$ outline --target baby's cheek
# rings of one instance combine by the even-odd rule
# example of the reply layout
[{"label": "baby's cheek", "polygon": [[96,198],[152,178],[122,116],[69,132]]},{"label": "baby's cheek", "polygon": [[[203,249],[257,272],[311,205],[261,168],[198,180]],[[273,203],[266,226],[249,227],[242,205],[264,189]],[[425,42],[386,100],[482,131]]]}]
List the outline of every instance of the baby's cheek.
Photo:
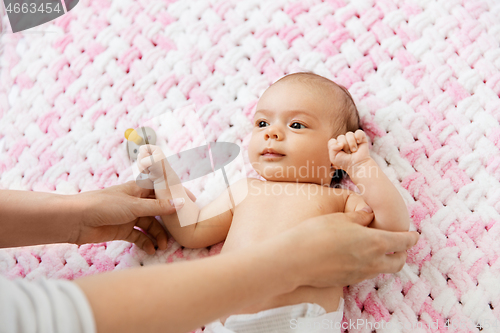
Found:
[{"label": "baby's cheek", "polygon": [[252,142],[253,138],[251,138],[248,146],[248,156],[250,160],[254,159],[254,157],[253,157],[255,149],[254,148],[254,143]]},{"label": "baby's cheek", "polygon": [[258,155],[255,151],[249,150],[248,154],[249,160],[249,161],[254,169],[258,169],[259,163],[258,159]]}]

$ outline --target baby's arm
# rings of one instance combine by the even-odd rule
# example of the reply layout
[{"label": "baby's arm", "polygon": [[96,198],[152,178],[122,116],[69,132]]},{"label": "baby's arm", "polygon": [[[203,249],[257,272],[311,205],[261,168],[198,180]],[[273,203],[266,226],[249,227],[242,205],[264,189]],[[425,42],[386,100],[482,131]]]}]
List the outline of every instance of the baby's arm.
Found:
[{"label": "baby's arm", "polygon": [[[226,189],[219,197],[201,209],[189,198],[186,200],[184,205],[177,213],[161,217],[166,227],[179,244],[188,248],[200,248],[209,246],[223,241],[226,237],[231,224],[233,215],[228,197],[228,190]],[[196,223],[184,226],[180,226],[179,218],[184,218],[186,214],[182,215],[186,209],[186,204],[190,204],[191,209],[197,211]],[[156,198],[172,198],[166,192],[165,187],[155,189]]]},{"label": "baby's arm", "polygon": [[[374,221],[368,226],[376,228],[393,231],[408,231],[410,223],[409,215],[405,204],[401,196],[398,191],[373,159],[370,157],[368,149],[368,142],[365,134],[361,129],[354,133],[350,132],[335,139],[331,139],[328,144],[329,148],[331,162],[335,167],[340,168],[347,172],[353,182],[360,190],[361,196],[353,192],[349,196],[346,203],[346,208],[355,206],[355,210],[361,209],[365,205],[370,206],[374,213]],[[367,204],[364,204],[359,200],[361,199]]]},{"label": "baby's arm", "polygon": [[[150,145],[145,145],[140,148],[138,160],[138,166],[140,170],[147,170],[150,174],[150,178],[154,183],[155,192],[156,198],[160,199],[183,198],[185,203],[183,207],[177,211],[177,214],[173,214],[161,217],[168,230],[180,245],[190,248],[199,248],[209,246],[218,243],[226,238],[232,219],[232,207],[229,197],[229,189],[227,189],[215,200],[201,209],[192,201],[185,191],[177,175],[173,170],[159,147]],[[180,221],[182,221],[185,226],[181,226]],[[234,184],[230,188],[234,191]],[[165,177],[168,179],[168,183],[165,181]],[[172,187],[167,184],[175,184]]]}]

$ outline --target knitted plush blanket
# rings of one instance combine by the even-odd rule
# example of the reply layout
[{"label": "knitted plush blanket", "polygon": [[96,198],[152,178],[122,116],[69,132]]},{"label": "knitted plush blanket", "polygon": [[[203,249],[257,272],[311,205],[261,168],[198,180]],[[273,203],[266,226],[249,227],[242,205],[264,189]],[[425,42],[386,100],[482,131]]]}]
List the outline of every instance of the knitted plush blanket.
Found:
[{"label": "knitted plush blanket", "polygon": [[[493,0],[377,0],[232,1],[118,0],[81,0],[74,9],[56,20],[24,32],[12,34],[3,10],[0,63],[0,188],[72,194],[127,182],[133,177],[125,146],[124,130],[137,127],[156,116],[194,102],[208,141],[234,142],[245,152],[250,138],[252,113],[262,92],[281,76],[298,71],[312,71],[347,86],[358,105],[362,126],[373,142],[372,156],[402,194],[412,219],[412,228],[422,233],[419,243],[409,251],[406,267],[398,274],[388,274],[345,288],[344,332],[498,332],[500,328],[500,46],[500,3]],[[156,263],[167,263],[218,254],[221,245],[199,250],[184,249],[170,238],[168,249],[150,257],[132,244],[120,241],[79,246],[63,244],[0,250],[0,273],[10,278],[36,279],[41,277],[71,279],[100,272]],[[193,143],[191,132],[172,138],[179,151]],[[200,181],[190,189],[198,197],[211,194],[206,182]],[[245,154],[246,176],[256,177]]]}]

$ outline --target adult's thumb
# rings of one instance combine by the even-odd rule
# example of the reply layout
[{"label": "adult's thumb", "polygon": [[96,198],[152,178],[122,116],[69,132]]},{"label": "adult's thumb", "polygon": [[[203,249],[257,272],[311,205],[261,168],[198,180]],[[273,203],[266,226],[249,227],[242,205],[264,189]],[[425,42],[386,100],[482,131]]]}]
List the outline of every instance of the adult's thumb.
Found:
[{"label": "adult's thumb", "polygon": [[354,211],[355,212],[348,213],[353,220],[353,222],[364,226],[368,226],[373,220],[374,217],[372,209],[368,206],[365,206],[363,209]]},{"label": "adult's thumb", "polygon": [[360,210],[368,213],[373,213],[373,209],[372,211],[371,207],[367,206],[364,207]]}]

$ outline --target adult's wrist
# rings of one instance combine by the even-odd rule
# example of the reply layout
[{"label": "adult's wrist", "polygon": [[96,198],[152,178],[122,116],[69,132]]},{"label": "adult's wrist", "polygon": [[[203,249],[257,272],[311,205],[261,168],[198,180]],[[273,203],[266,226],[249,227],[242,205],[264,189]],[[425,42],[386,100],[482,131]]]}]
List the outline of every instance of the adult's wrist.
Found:
[{"label": "adult's wrist", "polygon": [[92,209],[89,204],[78,193],[73,195],[60,195],[56,198],[55,198],[59,213],[58,217],[61,221],[60,223],[62,228],[67,229],[67,236],[65,242],[73,244],[78,244],[80,233],[86,210]]},{"label": "adult's wrist", "polygon": [[68,204],[67,196],[57,194],[40,192],[12,190],[4,190],[0,192],[0,200],[3,204],[0,210],[0,226],[5,237],[0,237],[0,247],[8,247],[25,246],[55,243],[62,243],[69,242],[74,231],[74,225],[77,214],[73,211]]}]

